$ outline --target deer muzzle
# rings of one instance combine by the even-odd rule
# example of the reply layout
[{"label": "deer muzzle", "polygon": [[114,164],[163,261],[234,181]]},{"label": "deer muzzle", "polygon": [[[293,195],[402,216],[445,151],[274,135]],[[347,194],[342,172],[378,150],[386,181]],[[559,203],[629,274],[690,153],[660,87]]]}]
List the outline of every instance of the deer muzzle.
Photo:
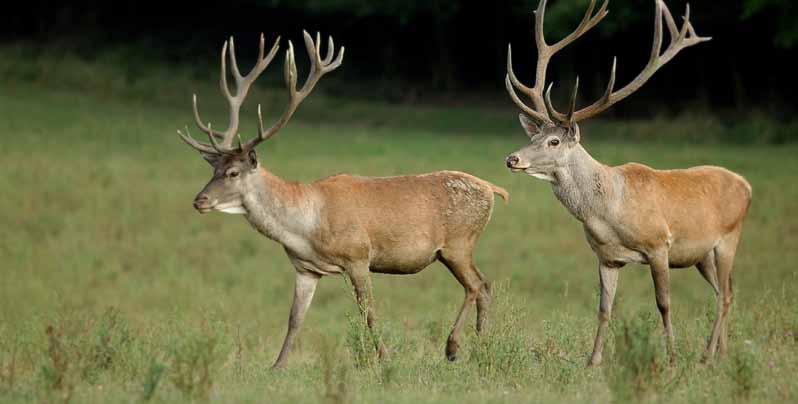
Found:
[{"label": "deer muzzle", "polygon": [[193,207],[201,213],[206,213],[212,210],[213,206],[207,194],[200,194],[196,196],[193,202]]}]

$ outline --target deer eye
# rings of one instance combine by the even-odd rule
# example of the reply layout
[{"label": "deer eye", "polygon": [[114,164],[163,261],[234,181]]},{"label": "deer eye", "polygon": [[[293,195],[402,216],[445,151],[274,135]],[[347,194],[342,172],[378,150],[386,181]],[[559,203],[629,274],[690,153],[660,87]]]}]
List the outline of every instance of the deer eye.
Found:
[{"label": "deer eye", "polygon": [[233,178],[237,177],[239,174],[239,172],[234,170],[235,171],[231,171],[227,173],[228,177]]},{"label": "deer eye", "polygon": [[560,140],[555,138],[549,141],[549,145],[555,147],[559,145],[560,144]]}]

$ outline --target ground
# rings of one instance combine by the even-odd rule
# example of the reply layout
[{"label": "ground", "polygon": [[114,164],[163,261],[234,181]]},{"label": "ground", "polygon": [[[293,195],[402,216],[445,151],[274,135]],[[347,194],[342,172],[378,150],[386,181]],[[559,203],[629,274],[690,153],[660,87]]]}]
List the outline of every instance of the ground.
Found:
[{"label": "ground", "polygon": [[[373,276],[380,333],[392,351],[390,362],[377,362],[358,314],[350,287],[341,277],[327,277],[321,282],[287,370],[270,372],[284,336],[293,287],[293,270],[280,246],[254,232],[240,216],[195,213],[190,202],[212,174],[200,156],[180,142],[174,129],[191,121],[189,102],[150,102],[144,97],[23,83],[0,85],[1,166],[0,175],[0,401],[151,402],[210,401],[223,402],[597,402],[637,400],[692,402],[781,402],[798,400],[798,320],[795,264],[798,260],[796,205],[797,146],[696,141],[691,136],[645,135],[670,126],[605,122],[582,125],[583,143],[596,158],[611,165],[635,160],[662,169],[707,164],[722,165],[747,177],[755,193],[736,261],[729,356],[704,365],[699,360],[714,317],[714,294],[695,269],[674,270],[672,277],[672,313],[679,358],[676,367],[667,367],[650,276],[645,266],[626,266],[621,274],[613,329],[601,368],[585,369],[596,327],[598,268],[577,221],[557,202],[548,184],[504,169],[503,158],[526,140],[512,113],[504,111],[417,110],[402,107],[397,119],[388,106],[365,110],[345,103],[340,114],[374,114],[392,122],[349,123],[336,117],[335,103],[323,98],[304,108],[281,134],[258,148],[262,163],[278,175],[304,182],[343,171],[363,175],[397,175],[448,169],[467,171],[508,189],[510,205],[499,200],[476,251],[476,263],[495,286],[487,334],[477,338],[470,318],[458,362],[448,363],[443,355],[446,337],[463,297],[462,288],[438,262],[416,276]],[[219,102],[207,101],[208,117],[223,126]],[[253,133],[255,118],[252,107],[242,115],[244,134]],[[323,105],[329,121],[314,119]],[[612,136],[636,128],[637,136]],[[201,96],[218,97],[208,89]]]}]

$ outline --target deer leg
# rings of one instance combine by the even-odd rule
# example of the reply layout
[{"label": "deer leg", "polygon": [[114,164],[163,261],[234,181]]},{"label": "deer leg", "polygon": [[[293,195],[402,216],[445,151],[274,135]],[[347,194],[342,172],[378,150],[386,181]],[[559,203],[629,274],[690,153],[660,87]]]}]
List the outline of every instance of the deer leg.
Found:
[{"label": "deer leg", "polygon": [[350,279],[355,290],[358,305],[362,315],[366,316],[366,321],[370,331],[376,337],[374,338],[375,347],[381,360],[388,360],[388,355],[387,350],[378,332],[375,328],[376,318],[374,307],[374,301],[372,291],[372,283],[367,265],[350,271]]},{"label": "deer leg", "polygon": [[293,302],[288,323],[288,330],[282,348],[278,357],[272,368],[275,369],[283,369],[286,365],[287,359],[292,349],[295,336],[303,321],[312,300],[320,276],[309,272],[301,272],[297,271],[295,279],[295,286]]},{"label": "deer leg", "polygon": [[599,262],[600,290],[600,299],[598,315],[598,327],[594,343],[593,351],[588,366],[600,365],[602,359],[602,354],[604,341],[611,316],[613,303],[617,287],[618,271],[619,267],[611,267]]},{"label": "deer leg", "polygon": [[696,265],[699,271],[702,275],[713,288],[716,295],[716,317],[704,356],[704,361],[708,360],[716,353],[719,337],[722,330],[722,318],[724,291],[718,285],[718,278],[714,250],[708,253],[704,260]]},{"label": "deer leg", "polygon": [[649,260],[654,286],[657,306],[662,318],[666,340],[667,351],[671,364],[675,364],[674,339],[671,322],[669,308],[670,304],[669,287],[669,265],[667,252],[663,251],[650,256]]},{"label": "deer leg", "polygon": [[484,277],[475,265],[473,268],[482,282],[482,286],[477,297],[477,311],[476,332],[481,333],[485,327],[487,319],[488,310],[492,300],[492,294],[490,284]]},{"label": "deer leg", "polygon": [[[459,347],[459,339],[470,309],[478,301],[478,310],[486,310],[489,299],[489,294],[487,300],[483,293],[486,288],[484,287],[485,283],[482,279],[481,275],[473,264],[470,253],[463,254],[462,249],[457,252],[441,252],[440,259],[461,284],[465,292],[465,298],[447,341],[446,349],[445,353],[448,360],[452,361],[456,360]],[[480,330],[483,325],[481,322],[485,321],[485,311],[480,315],[478,311],[477,326]]]},{"label": "deer leg", "polygon": [[720,292],[718,285],[717,272],[715,264],[714,255],[714,250],[711,250],[705,257],[702,261],[696,264],[696,267],[699,271],[702,276],[712,287],[717,296]]},{"label": "deer leg", "polygon": [[729,273],[728,282],[728,287],[726,292],[724,296],[724,313],[723,324],[719,344],[719,354],[724,356],[727,352],[728,348],[728,316],[733,299],[732,275]]},{"label": "deer leg", "polygon": [[723,239],[715,249],[715,255],[717,266],[719,285],[723,297],[722,314],[719,341],[719,352],[722,356],[727,350],[727,345],[728,317],[733,296],[732,283],[732,274],[734,258],[736,254],[736,250],[739,239],[739,230],[735,233],[730,235]]},{"label": "deer leg", "polygon": [[482,332],[486,325],[489,307],[492,301],[492,294],[490,284],[489,282],[473,262],[473,259],[468,259],[472,270],[477,276],[482,284],[476,299],[477,314],[476,325],[476,331],[478,334]]}]

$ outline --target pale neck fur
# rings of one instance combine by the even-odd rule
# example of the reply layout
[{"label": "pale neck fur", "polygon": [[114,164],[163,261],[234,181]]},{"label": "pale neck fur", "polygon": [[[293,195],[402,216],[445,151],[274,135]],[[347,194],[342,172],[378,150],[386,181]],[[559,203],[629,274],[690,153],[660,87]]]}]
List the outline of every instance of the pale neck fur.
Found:
[{"label": "pale neck fur", "polygon": [[286,246],[290,246],[298,239],[306,239],[315,229],[318,222],[320,207],[319,199],[310,185],[287,181],[261,167],[258,174],[249,176],[247,188],[243,198],[243,205],[247,212],[246,217],[249,223],[262,234]]},{"label": "pale neck fur", "polygon": [[557,181],[551,184],[555,195],[566,208],[579,220],[584,222],[593,216],[599,215],[606,212],[612,195],[620,192],[620,187],[617,181],[618,177],[612,168],[604,165],[594,159],[580,144],[576,144],[564,163],[554,170],[554,176]]}]

